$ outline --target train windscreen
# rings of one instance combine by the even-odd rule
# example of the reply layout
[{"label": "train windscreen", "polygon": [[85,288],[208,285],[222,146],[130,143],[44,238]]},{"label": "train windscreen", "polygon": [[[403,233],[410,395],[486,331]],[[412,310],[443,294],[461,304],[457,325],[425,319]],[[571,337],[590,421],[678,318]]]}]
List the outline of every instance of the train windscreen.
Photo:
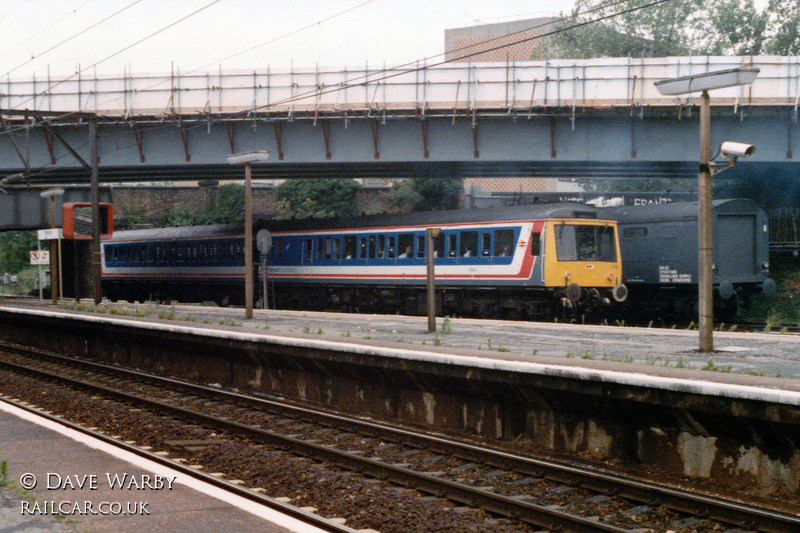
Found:
[{"label": "train windscreen", "polygon": [[613,226],[561,224],[555,226],[555,232],[558,261],[590,261],[613,262],[617,261],[615,230]]}]

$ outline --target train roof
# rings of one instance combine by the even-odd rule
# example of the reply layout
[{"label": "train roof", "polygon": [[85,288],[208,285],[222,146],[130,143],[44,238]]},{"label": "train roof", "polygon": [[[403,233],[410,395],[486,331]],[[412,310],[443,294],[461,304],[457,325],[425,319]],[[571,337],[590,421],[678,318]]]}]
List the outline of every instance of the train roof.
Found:
[{"label": "train roof", "polygon": [[[598,217],[614,220],[621,224],[639,224],[678,220],[697,220],[699,208],[697,200],[691,202],[675,202],[663,204],[654,204],[639,206],[624,206],[600,208]],[[753,200],[737,198],[739,199],[721,199],[712,201],[712,212],[717,213],[730,213],[749,214],[763,212],[762,208]]]},{"label": "train roof", "polygon": [[496,208],[449,210],[391,214],[370,215],[345,218],[290,220],[272,220],[264,222],[264,226],[271,231],[283,231],[377,227],[414,226],[432,226],[448,224],[483,222],[498,222],[520,220],[563,218],[597,218],[598,209],[592,206],[566,202],[564,203],[542,204]]},{"label": "train roof", "polygon": [[[438,225],[481,222],[497,222],[521,220],[582,218],[587,219],[596,219],[599,209],[593,206],[567,202],[563,203],[539,204],[498,208],[435,211],[393,214],[372,215],[344,218],[328,218],[293,220],[260,220],[255,223],[257,229],[263,228],[273,231],[292,231],[381,227],[414,226],[424,226],[433,227]],[[244,224],[218,224],[213,225],[170,227],[134,230],[116,231],[111,241],[120,240],[198,238],[214,235],[241,235],[244,231]]]},{"label": "train roof", "polygon": [[146,240],[163,239],[188,238],[199,238],[214,235],[241,235],[245,232],[243,224],[216,224],[212,225],[184,226],[143,229],[114,231],[111,241],[122,240],[138,240],[142,239]]}]

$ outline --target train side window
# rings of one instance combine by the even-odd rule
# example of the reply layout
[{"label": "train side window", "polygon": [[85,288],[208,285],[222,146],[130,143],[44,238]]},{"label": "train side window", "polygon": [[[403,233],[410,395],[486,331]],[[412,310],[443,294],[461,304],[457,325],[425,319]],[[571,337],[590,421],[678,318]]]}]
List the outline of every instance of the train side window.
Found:
[{"label": "train side window", "polygon": [[332,237],[325,237],[324,244],[324,258],[327,259],[331,259],[332,255]]},{"label": "train side window", "polygon": [[400,234],[398,237],[398,249],[399,253],[398,258],[413,258],[413,234]]},{"label": "train side window", "polygon": [[313,241],[310,239],[306,239],[303,243],[304,258],[304,262],[310,264],[312,261],[312,247]]},{"label": "train side window", "polygon": [[425,256],[425,235],[420,235],[418,236],[417,237],[417,257],[420,258],[424,258]]},{"label": "train side window", "polygon": [[386,256],[385,252],[386,246],[386,235],[379,235],[377,239],[377,258],[382,259]]},{"label": "train side window", "polygon": [[388,236],[387,257],[392,260],[395,256],[395,238],[394,236],[390,236],[389,238]]},{"label": "train side window", "polygon": [[480,257],[489,257],[492,251],[491,242],[491,233],[482,233],[481,238]]},{"label": "train side window", "polygon": [[539,256],[541,253],[541,234],[538,232],[531,233],[530,245],[531,255],[534,256]]},{"label": "train side window", "polygon": [[474,231],[464,231],[461,236],[461,246],[460,255],[463,257],[475,257],[477,253],[478,237],[478,232]]},{"label": "train side window", "polygon": [[514,252],[514,234],[513,230],[495,230],[494,235],[494,256],[499,257],[504,257],[513,256]]},{"label": "train side window", "polygon": [[356,256],[356,240],[355,236],[345,236],[344,239],[344,259],[354,259]]},{"label": "train side window", "polygon": [[368,257],[371,259],[375,259],[376,255],[376,236],[372,235],[371,234],[368,238],[368,246],[369,244]]},{"label": "train side window", "polygon": [[434,257],[436,258],[440,257],[444,257],[445,239],[444,234],[440,232],[438,236],[434,238]]},{"label": "train side window", "polygon": [[450,257],[456,257],[458,248],[457,247],[457,234],[448,234],[447,237],[448,244],[447,249],[448,247],[447,256]]},{"label": "train side window", "polygon": [[358,258],[361,259],[366,259],[367,257],[367,241],[366,237],[360,237],[359,239]]},{"label": "train side window", "polygon": [[338,238],[333,238],[332,241],[332,257],[335,261],[340,259],[341,240]]},{"label": "train side window", "polygon": [[131,261],[138,264],[140,262],[140,258],[141,248],[139,245],[133,245],[132,248],[132,252]]},{"label": "train side window", "polygon": [[639,239],[646,238],[648,234],[648,227],[628,227],[623,229],[622,237],[628,239]]},{"label": "train side window", "polygon": [[273,240],[273,246],[275,257],[276,260],[280,260],[282,257],[283,248],[282,245],[282,237],[278,237]]},{"label": "train side window", "polygon": [[126,245],[122,245],[121,247],[120,245],[119,261],[122,262],[126,262],[127,260],[127,247]]},{"label": "train side window", "polygon": [[316,252],[316,259],[319,260],[323,258],[323,254],[324,244],[323,237],[318,237],[317,239]]}]

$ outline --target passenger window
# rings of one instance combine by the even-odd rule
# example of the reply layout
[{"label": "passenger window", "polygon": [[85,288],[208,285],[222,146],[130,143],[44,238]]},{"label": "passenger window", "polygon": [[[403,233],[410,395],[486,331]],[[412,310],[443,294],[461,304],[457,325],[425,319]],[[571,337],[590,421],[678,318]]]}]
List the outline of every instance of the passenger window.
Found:
[{"label": "passenger window", "polygon": [[340,259],[340,243],[341,243],[340,239],[336,238],[332,240],[332,257],[335,261],[336,260]]},{"label": "passenger window", "polygon": [[388,251],[387,249],[389,259],[393,259],[395,256],[395,237],[391,235],[388,239]]},{"label": "passenger window", "polygon": [[282,257],[282,238],[278,237],[279,238],[275,238],[273,243],[275,256],[276,260],[280,260]]},{"label": "passenger window", "polygon": [[377,257],[380,259],[385,258],[386,239],[385,235],[379,235],[378,238],[377,253]]},{"label": "passenger window", "polygon": [[356,238],[353,236],[346,236],[344,239],[344,259],[354,259],[356,256]]},{"label": "passenger window", "polygon": [[444,234],[440,232],[438,236],[434,238],[434,257],[444,257],[445,239]]},{"label": "passenger window", "polygon": [[413,234],[400,234],[398,238],[398,249],[399,253],[398,258],[413,258]]},{"label": "passenger window", "polygon": [[330,237],[325,237],[324,242],[324,258],[327,259],[331,259],[332,255],[332,238]]},{"label": "passenger window", "polygon": [[457,257],[457,234],[450,234],[447,236],[448,244],[448,257]]},{"label": "passenger window", "polygon": [[316,255],[316,259],[319,260],[323,258],[323,254],[324,244],[322,236],[317,238]]},{"label": "passenger window", "polygon": [[359,259],[366,259],[367,257],[367,241],[366,237],[362,237],[360,238],[359,239],[359,251],[358,255]]},{"label": "passenger window", "polygon": [[494,233],[494,256],[501,257],[506,257],[513,256],[514,252],[514,234],[513,230],[496,230]]},{"label": "passenger window", "polygon": [[376,238],[374,235],[370,235],[368,239],[369,245],[369,251],[368,255],[370,259],[375,259],[376,255]]},{"label": "passenger window", "polygon": [[425,237],[426,236],[422,235],[421,236],[417,236],[417,257],[420,258],[424,258],[425,256]]},{"label": "passenger window", "polygon": [[467,231],[462,233],[461,238],[461,246],[460,255],[463,257],[475,257],[477,253],[478,237],[478,233],[475,231]]},{"label": "passenger window", "polygon": [[312,243],[313,241],[309,239],[304,241],[304,262],[310,264],[312,261]]}]

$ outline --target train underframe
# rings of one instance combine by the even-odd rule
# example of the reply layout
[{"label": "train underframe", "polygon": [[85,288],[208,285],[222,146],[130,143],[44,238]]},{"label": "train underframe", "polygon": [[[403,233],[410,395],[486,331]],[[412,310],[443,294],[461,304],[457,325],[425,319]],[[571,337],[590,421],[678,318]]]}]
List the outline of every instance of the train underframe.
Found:
[{"label": "train underframe", "polygon": [[[646,284],[628,284],[629,296],[628,303],[616,310],[615,317],[625,319],[632,323],[640,322],[644,316],[647,320],[668,322],[698,321],[698,285],[674,286],[665,286]],[[728,298],[721,297],[719,290],[715,288],[713,296],[713,312],[715,320],[719,322],[730,322],[747,306],[750,297],[762,291],[760,284],[740,284],[735,286]]]},{"label": "train underframe", "polygon": [[[476,287],[439,287],[435,290],[437,315],[442,316],[485,318],[502,318],[522,320],[580,320],[584,317],[600,315],[611,303],[605,289],[582,288],[577,302],[568,297],[566,288],[514,287]],[[389,314],[427,315],[427,294],[424,286],[376,286],[289,284],[276,283],[270,286],[268,297],[269,308]],[[104,294],[113,301],[124,300],[131,302],[158,301],[163,303],[176,302],[213,302],[221,306],[244,305],[244,289],[242,283],[224,282],[211,283],[207,282],[184,283],[169,281],[150,283],[104,282]],[[257,286],[254,292],[261,308],[262,287]]]}]

